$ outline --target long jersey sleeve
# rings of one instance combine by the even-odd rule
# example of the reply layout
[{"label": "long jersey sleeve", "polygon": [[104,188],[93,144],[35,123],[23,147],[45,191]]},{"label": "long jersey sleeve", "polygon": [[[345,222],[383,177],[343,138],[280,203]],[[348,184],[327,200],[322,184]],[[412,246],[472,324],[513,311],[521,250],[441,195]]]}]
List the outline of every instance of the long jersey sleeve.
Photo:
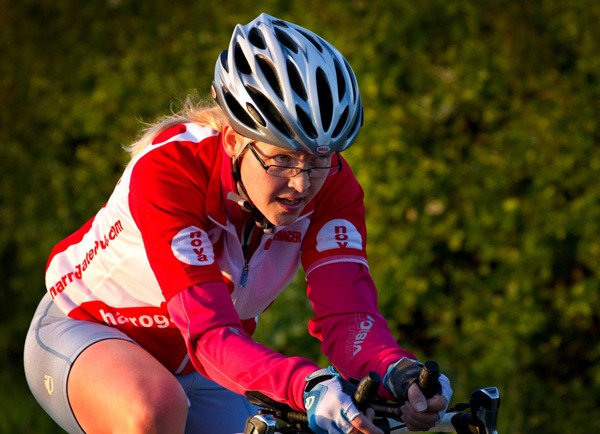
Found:
[{"label": "long jersey sleeve", "polygon": [[[378,311],[376,287],[366,267],[362,264],[342,262],[330,264],[317,268],[308,275],[308,295],[315,313],[309,324],[311,334],[321,340],[323,352],[346,378],[361,378],[369,372],[374,371],[384,376],[390,364],[404,357],[414,358],[414,355],[400,346],[390,332],[386,321]],[[385,389],[380,391],[385,395]]]}]

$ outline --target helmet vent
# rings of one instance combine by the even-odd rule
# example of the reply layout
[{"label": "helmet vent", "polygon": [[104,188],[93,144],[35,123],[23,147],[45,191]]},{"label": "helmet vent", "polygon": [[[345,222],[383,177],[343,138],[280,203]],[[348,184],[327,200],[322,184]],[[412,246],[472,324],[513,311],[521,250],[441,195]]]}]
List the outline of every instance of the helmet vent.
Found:
[{"label": "helmet vent", "polygon": [[293,91],[301,98],[305,101],[309,99],[303,82],[300,74],[295,64],[288,60],[286,63],[289,81]]},{"label": "helmet vent", "polygon": [[257,56],[256,59],[258,65],[266,80],[269,85],[279,98],[283,100],[283,92],[281,88],[281,84],[276,71],[270,61],[269,61],[261,56]]},{"label": "helmet vent", "polygon": [[283,119],[277,109],[267,97],[253,88],[247,87],[248,94],[250,95],[260,112],[262,113],[269,123],[276,127],[279,131],[289,139],[294,139],[294,134]]},{"label": "helmet vent", "polygon": [[234,57],[235,65],[238,71],[244,74],[251,74],[252,70],[244,54],[240,44],[236,44],[234,51]]},{"label": "helmet vent", "polygon": [[277,19],[275,19],[271,21],[271,24],[275,26],[281,26],[279,27],[289,28],[288,24],[285,21]]},{"label": "helmet vent", "polygon": [[246,126],[252,129],[256,129],[256,125],[252,118],[250,117],[238,102],[228,91],[224,91],[225,102],[229,110],[233,115],[239,121]]},{"label": "helmet vent", "polygon": [[347,121],[349,111],[349,107],[346,107],[337,123],[337,124],[333,133],[333,137],[335,137],[339,136]]},{"label": "helmet vent", "polygon": [[356,117],[354,123],[350,129],[349,130],[348,136],[350,137],[354,136],[358,134],[358,130],[362,127],[364,118],[364,113],[362,108],[362,106],[360,111]]},{"label": "helmet vent", "polygon": [[219,58],[221,65],[225,71],[229,73],[229,67],[227,59],[228,57],[228,50],[223,50],[225,51],[222,51],[219,57]]},{"label": "helmet vent", "polygon": [[[355,76],[350,66],[346,60],[344,58],[344,63],[349,76],[353,83],[353,85],[354,89],[358,89],[358,86],[356,82]],[[353,92],[352,98],[355,103],[356,101],[359,93]]]},{"label": "helmet vent", "polygon": [[314,36],[301,29],[295,29],[300,33],[312,43],[318,51],[322,53],[323,49],[320,43],[316,40]]},{"label": "helmet vent", "polygon": [[309,116],[300,106],[296,105],[296,111],[301,125],[303,129],[311,139],[315,139],[319,136]]},{"label": "helmet vent", "polygon": [[262,34],[257,28],[252,28],[249,33],[248,36],[248,41],[253,45],[258,48],[263,50],[266,49],[266,43]]},{"label": "helmet vent", "polygon": [[255,119],[261,126],[266,127],[266,122],[262,115],[259,112],[252,104],[248,103],[246,105],[247,110]]},{"label": "helmet vent", "polygon": [[297,44],[288,34],[281,30],[277,28],[274,28],[275,34],[279,42],[284,46],[295,53],[296,55],[299,51],[299,49]]},{"label": "helmet vent", "polygon": [[344,78],[343,73],[340,66],[338,61],[334,62],[337,80],[338,94],[338,96],[339,101],[342,101],[344,96],[346,92],[346,86]]},{"label": "helmet vent", "polygon": [[316,72],[316,79],[319,104],[321,118],[324,130],[328,130],[331,124],[333,112],[333,102],[331,90],[325,72],[319,67]]}]

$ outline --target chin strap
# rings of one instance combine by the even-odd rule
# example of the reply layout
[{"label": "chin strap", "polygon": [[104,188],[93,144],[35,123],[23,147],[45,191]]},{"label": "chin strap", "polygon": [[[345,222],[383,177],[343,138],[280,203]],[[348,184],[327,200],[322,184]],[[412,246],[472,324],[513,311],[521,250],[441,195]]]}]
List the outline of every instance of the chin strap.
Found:
[{"label": "chin strap", "polygon": [[237,203],[243,210],[250,213],[254,220],[256,225],[257,226],[262,229],[265,234],[272,234],[275,230],[275,226],[259,211],[257,207],[252,204],[248,198],[248,195],[244,186],[241,180],[241,175],[239,170],[240,158],[245,150],[232,160],[231,173],[233,178],[236,183],[239,194],[232,192],[228,192],[227,199]]},{"label": "chin strap", "polygon": [[[256,226],[262,229],[265,234],[272,234],[275,230],[275,226],[271,222],[267,220],[261,212],[248,200],[242,196],[233,192],[228,192],[227,199],[232,201],[236,203],[245,211],[250,213],[255,222]],[[240,183],[241,190],[243,191],[243,187]]]}]

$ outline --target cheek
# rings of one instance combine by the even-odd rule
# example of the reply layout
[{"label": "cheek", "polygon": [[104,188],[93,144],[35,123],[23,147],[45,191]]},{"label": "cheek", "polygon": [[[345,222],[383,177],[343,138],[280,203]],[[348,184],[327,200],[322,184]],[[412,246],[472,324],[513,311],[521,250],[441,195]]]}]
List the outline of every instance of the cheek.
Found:
[{"label": "cheek", "polygon": [[251,201],[256,205],[266,202],[270,196],[274,195],[281,187],[277,184],[278,178],[273,177],[265,173],[264,170],[253,170],[251,168],[241,171],[242,181]]},{"label": "cheek", "polygon": [[324,184],[326,180],[326,178],[313,178],[311,181],[310,191],[311,197],[314,197],[320,191]]}]

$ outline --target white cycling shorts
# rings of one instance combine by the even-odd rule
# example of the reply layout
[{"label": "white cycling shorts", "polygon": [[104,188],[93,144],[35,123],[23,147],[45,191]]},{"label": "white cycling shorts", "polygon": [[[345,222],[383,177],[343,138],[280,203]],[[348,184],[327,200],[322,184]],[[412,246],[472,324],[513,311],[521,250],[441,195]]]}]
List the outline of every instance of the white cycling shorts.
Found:
[{"label": "white cycling shorts", "polygon": [[[36,311],[26,338],[24,353],[24,364],[26,377],[30,388],[37,401],[56,423],[69,433],[84,434],[70,407],[67,391],[67,381],[72,364],[83,351],[92,344],[107,339],[121,339],[136,343],[132,339],[117,329],[97,323],[72,319],[59,310],[47,294],[42,299]],[[257,408],[249,404],[246,398],[227,390],[198,373],[176,376],[186,393],[190,402],[185,434],[229,434],[242,432],[246,418],[256,413]]]}]

